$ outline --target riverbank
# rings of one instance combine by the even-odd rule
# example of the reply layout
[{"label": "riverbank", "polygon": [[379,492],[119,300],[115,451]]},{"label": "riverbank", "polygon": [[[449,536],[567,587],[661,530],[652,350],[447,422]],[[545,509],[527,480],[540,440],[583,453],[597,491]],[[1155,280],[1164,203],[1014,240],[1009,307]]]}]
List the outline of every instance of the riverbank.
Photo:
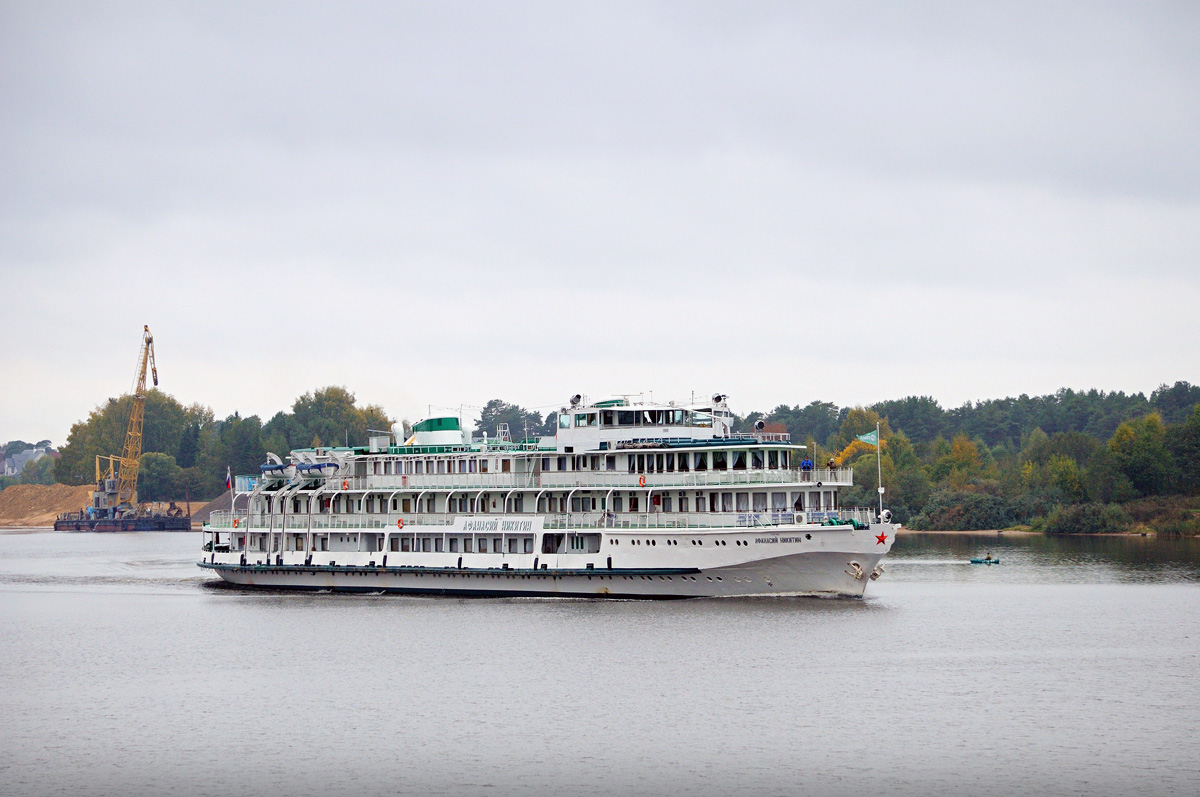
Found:
[{"label": "riverbank", "polygon": [[92,488],[89,484],[77,486],[56,484],[52,485],[12,485],[0,492],[0,528],[41,528],[52,527],[55,519],[61,513],[81,510],[90,503]]},{"label": "riverbank", "polygon": [[[52,528],[55,520],[61,514],[67,512],[78,512],[91,503],[92,485],[55,485],[12,485],[0,491],[0,528]],[[191,501],[193,526],[198,528],[200,523],[206,520],[212,511],[229,508],[229,492],[214,501]],[[186,509],[187,503],[182,499],[175,503],[181,509]]]}]

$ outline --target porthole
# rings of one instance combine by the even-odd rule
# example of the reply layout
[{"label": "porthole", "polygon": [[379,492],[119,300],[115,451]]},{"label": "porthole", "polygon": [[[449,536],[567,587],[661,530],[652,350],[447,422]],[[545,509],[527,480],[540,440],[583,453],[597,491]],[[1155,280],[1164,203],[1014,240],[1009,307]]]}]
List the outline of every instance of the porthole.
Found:
[{"label": "porthole", "polygon": [[805,537],[807,540],[811,540],[812,539],[812,535],[809,533],[810,534],[806,534]]}]

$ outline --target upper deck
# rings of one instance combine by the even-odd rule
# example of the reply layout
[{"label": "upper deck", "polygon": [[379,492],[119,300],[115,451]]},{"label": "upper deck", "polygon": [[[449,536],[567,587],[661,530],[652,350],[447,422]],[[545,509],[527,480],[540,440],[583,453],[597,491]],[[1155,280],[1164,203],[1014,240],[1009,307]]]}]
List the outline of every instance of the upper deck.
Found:
[{"label": "upper deck", "polygon": [[431,418],[416,424],[404,443],[395,428],[391,437],[373,437],[367,447],[302,449],[291,452],[290,462],[264,466],[262,483],[242,481],[240,485],[272,493],[286,488],[309,490],[328,484],[324,492],[364,492],[405,490],[653,489],[796,484],[836,487],[853,485],[852,468],[818,468],[802,456],[806,446],[792,444],[787,434],[767,432],[760,427],[749,433],[732,432],[733,418],[720,395],[709,406],[687,407],[615,399],[588,404],[578,395],[559,412],[556,435],[516,443],[501,435],[468,440],[457,418]]}]

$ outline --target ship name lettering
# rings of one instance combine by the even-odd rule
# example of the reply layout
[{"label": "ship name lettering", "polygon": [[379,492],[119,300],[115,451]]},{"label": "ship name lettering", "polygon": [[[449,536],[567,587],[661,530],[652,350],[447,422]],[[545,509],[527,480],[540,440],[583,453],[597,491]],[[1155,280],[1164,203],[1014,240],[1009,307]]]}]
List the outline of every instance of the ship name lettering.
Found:
[{"label": "ship name lettering", "polygon": [[[777,543],[781,541],[779,537],[774,537],[764,538],[760,537],[755,539],[755,543]],[[787,541],[786,539],[782,541]]]}]

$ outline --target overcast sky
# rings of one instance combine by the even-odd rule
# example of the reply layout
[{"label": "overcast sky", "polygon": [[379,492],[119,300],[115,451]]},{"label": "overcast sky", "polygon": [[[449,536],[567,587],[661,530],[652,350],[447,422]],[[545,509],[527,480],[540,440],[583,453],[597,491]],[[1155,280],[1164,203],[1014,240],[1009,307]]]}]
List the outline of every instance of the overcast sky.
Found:
[{"label": "overcast sky", "polygon": [[496,3],[4,3],[0,4],[0,385],[0,438],[65,440],[69,426],[106,398],[129,390],[143,323],[154,331],[162,388],[184,402],[267,417],[316,387],[339,383],[398,417],[420,418],[429,406],[481,405],[492,397],[550,409],[572,394],[652,393],[661,400],[727,392],[737,412],[821,399],[852,405],[912,394],[932,395],[944,404],[1069,387],[1151,392],[1159,383],[1200,378],[1200,4],[1193,3]]}]

